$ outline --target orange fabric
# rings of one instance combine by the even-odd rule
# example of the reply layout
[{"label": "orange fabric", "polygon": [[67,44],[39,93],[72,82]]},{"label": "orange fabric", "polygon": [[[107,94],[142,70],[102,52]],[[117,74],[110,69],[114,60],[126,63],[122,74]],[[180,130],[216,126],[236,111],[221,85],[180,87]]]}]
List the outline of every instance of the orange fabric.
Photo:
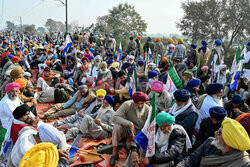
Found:
[{"label": "orange fabric", "polygon": [[242,114],[236,118],[236,121],[240,122],[245,116],[250,115],[250,113],[246,113]]},{"label": "orange fabric", "polygon": [[83,65],[81,66],[81,70],[85,72],[88,70],[89,64],[90,63],[88,63],[86,68],[85,69]]},{"label": "orange fabric", "polygon": [[161,39],[160,38],[156,38],[156,40],[158,43]]}]

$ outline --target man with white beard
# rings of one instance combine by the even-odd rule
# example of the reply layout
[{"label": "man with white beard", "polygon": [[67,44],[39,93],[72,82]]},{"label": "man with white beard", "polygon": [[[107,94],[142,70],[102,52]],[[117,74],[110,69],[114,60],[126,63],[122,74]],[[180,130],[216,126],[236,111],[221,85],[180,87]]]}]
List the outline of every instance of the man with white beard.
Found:
[{"label": "man with white beard", "polygon": [[141,92],[135,92],[132,97],[132,100],[127,101],[122,104],[120,108],[116,111],[113,117],[114,127],[112,133],[112,139],[113,151],[112,156],[110,160],[110,165],[113,166],[116,164],[116,160],[119,158],[118,151],[118,142],[122,139],[133,138],[143,127],[146,121],[150,107],[146,104],[145,104],[148,99],[148,97],[145,93]]},{"label": "man with white beard", "polygon": [[[5,88],[6,94],[2,100],[0,102],[0,112],[1,118],[0,116],[1,123],[1,127],[2,127],[7,130],[4,140],[3,144],[8,140],[9,140],[11,131],[11,126],[14,119],[13,112],[16,108],[17,107],[24,103],[18,97],[20,86],[18,83],[13,82],[8,84],[7,84]],[[2,147],[1,151],[4,149]],[[1,145],[3,146],[5,145]],[[1,156],[1,153],[0,154]]]},{"label": "man with white beard", "polygon": [[134,154],[138,155],[136,156],[133,155],[132,161],[136,167],[135,163],[139,162],[140,166],[144,166],[146,165],[153,164],[157,166],[157,167],[164,166],[172,166],[176,164],[182,160],[186,154],[188,150],[188,149],[192,147],[190,140],[184,128],[180,125],[174,124],[175,122],[175,117],[170,114],[165,112],[162,112],[156,115],[156,122],[159,127],[157,130],[155,139],[156,147],[156,153],[152,156],[154,157],[146,158],[142,158],[138,159],[139,157],[137,152],[139,150],[135,140],[131,140],[131,147],[132,153],[130,154]]},{"label": "man with white beard", "polygon": [[91,69],[90,73],[90,77],[97,77],[98,72],[99,70],[99,66],[101,62],[101,57],[102,56],[99,55],[95,56],[94,60],[94,64]]},{"label": "man with white beard", "polygon": [[249,154],[245,151],[250,150],[250,140],[248,134],[244,128],[240,123],[232,119],[228,118],[222,122],[222,126],[219,130],[215,132],[215,137],[210,137],[188,157],[187,157],[179,163],[178,163],[176,167],[196,167],[200,166],[205,167],[215,166],[232,167],[246,167],[250,166]]},{"label": "man with white beard", "polygon": [[196,109],[197,107],[197,112],[199,116],[195,126],[195,130],[198,132],[200,128],[200,125],[203,119],[207,117],[210,117],[209,110],[210,108],[215,106],[219,106],[223,107],[223,103],[222,99],[223,95],[223,85],[219,83],[212,83],[214,84],[209,84],[206,89],[206,94],[200,97],[197,102]]},{"label": "man with white beard", "polygon": [[111,71],[107,68],[107,63],[105,62],[101,62],[99,65],[99,69],[96,81],[96,85],[99,86],[104,86],[101,88],[105,89],[109,89],[110,87],[109,83],[107,82],[110,80],[112,80],[112,75]]},{"label": "man with white beard", "polygon": [[103,103],[102,105],[97,112],[97,116],[94,118],[88,115],[84,115],[81,124],[79,128],[79,132],[75,140],[72,145],[78,146],[78,143],[81,138],[82,137],[86,137],[94,139],[104,139],[110,137],[112,132],[113,127],[113,123],[112,121],[114,113],[115,113],[113,109],[114,101],[114,100],[110,95],[106,95],[103,101]]}]

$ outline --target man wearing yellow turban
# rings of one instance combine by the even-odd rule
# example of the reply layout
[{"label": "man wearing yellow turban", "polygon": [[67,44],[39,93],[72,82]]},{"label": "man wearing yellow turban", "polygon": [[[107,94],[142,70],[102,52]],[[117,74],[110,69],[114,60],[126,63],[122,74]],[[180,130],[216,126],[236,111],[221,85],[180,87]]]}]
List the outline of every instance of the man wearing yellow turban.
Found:
[{"label": "man wearing yellow turban", "polygon": [[184,45],[183,39],[178,39],[178,45],[176,45],[175,49],[172,55],[174,56],[171,58],[175,58],[178,59],[182,62],[185,57],[186,47]]},{"label": "man wearing yellow turban", "polygon": [[186,158],[177,165],[177,167],[198,166],[203,166],[201,167],[209,166],[213,166],[236,167],[241,167],[250,166],[250,161],[249,154],[245,151],[250,150],[250,140],[248,134],[242,125],[238,121],[228,118],[222,122],[222,126],[219,130],[215,132],[215,138],[213,137],[208,138],[198,149],[196,149],[194,153],[190,156]]},{"label": "man wearing yellow turban", "polygon": [[168,59],[172,57],[171,56],[173,53],[175,49],[175,45],[173,44],[174,42],[172,38],[169,38],[168,41],[167,49],[166,50],[164,56],[166,56]]}]

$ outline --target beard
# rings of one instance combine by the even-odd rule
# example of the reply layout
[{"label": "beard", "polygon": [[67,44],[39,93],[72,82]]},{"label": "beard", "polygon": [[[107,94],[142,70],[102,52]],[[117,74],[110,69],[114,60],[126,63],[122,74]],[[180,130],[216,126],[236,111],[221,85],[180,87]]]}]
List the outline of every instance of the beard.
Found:
[{"label": "beard", "polygon": [[214,95],[212,96],[215,101],[219,106],[223,107],[223,101],[221,96]]},{"label": "beard", "polygon": [[158,132],[159,130],[159,140],[158,145],[160,146],[166,143],[165,142],[167,139],[168,141],[168,139],[170,135],[171,131],[162,131],[159,127]]},{"label": "beard", "polygon": [[108,71],[107,67],[106,69],[102,70],[104,69],[101,69],[99,70],[100,74],[106,74]]},{"label": "beard", "polygon": [[100,62],[96,63],[98,62],[95,62],[95,66],[98,67],[99,67]]},{"label": "beard", "polygon": [[8,95],[8,97],[12,100],[16,100],[18,96],[16,95]]},{"label": "beard", "polygon": [[224,142],[220,142],[216,137],[215,140],[213,140],[211,144],[213,145],[218,149],[222,151],[224,148],[224,144],[225,146]]},{"label": "beard", "polygon": [[135,107],[135,111],[138,118],[141,118],[143,113],[144,112],[142,112],[144,107],[140,108]]},{"label": "beard", "polygon": [[176,111],[179,110],[185,106],[184,104],[180,104],[182,105],[177,105],[176,107]]}]

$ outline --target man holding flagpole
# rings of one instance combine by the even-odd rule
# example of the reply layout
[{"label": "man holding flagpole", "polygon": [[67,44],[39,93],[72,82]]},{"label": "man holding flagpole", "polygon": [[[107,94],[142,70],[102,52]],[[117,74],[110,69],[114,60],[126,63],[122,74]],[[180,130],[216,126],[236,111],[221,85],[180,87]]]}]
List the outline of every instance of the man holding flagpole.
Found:
[{"label": "man holding flagpole", "polygon": [[123,103],[121,107],[117,110],[113,117],[114,126],[113,128],[112,135],[112,139],[113,151],[112,156],[110,160],[110,165],[113,166],[116,164],[116,160],[119,158],[118,153],[118,143],[121,139],[134,137],[143,127],[147,119],[149,111],[149,105],[145,104],[148,99],[148,97],[145,93],[141,92],[135,92],[132,97],[132,100],[127,101]]}]

